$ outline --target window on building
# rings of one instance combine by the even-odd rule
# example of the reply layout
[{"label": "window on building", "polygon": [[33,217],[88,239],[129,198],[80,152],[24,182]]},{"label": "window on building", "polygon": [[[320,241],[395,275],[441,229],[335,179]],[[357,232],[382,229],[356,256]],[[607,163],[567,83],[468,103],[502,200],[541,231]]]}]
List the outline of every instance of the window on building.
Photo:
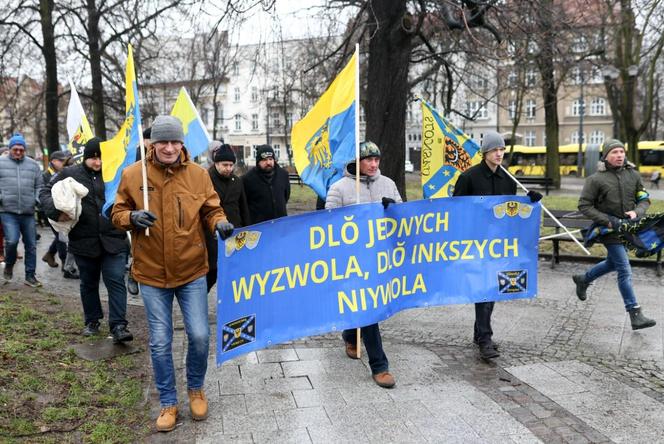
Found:
[{"label": "window on building", "polygon": [[203,107],[201,111],[201,118],[204,123],[205,121],[205,123],[208,127],[210,122],[209,116],[210,118],[210,111],[207,107]]},{"label": "window on building", "polygon": [[259,117],[257,113],[255,113],[251,115],[251,127],[254,131],[258,130],[259,122]]},{"label": "window on building", "polygon": [[603,116],[606,112],[606,102],[604,98],[598,97],[594,97],[591,101],[591,115]]},{"label": "window on building", "polygon": [[537,74],[534,68],[529,68],[526,73],[526,86],[531,87],[535,86],[537,81]]},{"label": "window on building", "polygon": [[479,101],[466,101],[466,113],[469,117],[473,117],[473,116],[477,119],[484,119],[488,118],[488,111],[485,104]]},{"label": "window on building", "polygon": [[603,83],[603,76],[600,68],[596,66],[592,66],[590,73],[590,82],[594,84],[599,84]]},{"label": "window on building", "polygon": [[575,99],[572,105],[572,116],[580,116],[582,112],[583,112],[585,116],[585,100],[583,104],[582,105],[581,99]]},{"label": "window on building", "polygon": [[586,37],[584,36],[579,36],[574,39],[572,46],[573,51],[578,53],[582,52],[586,52],[588,49],[588,42]]},{"label": "window on building", "polygon": [[571,82],[572,83],[576,85],[579,85],[583,83],[582,71],[579,67],[575,67],[570,71],[569,78]]},{"label": "window on building", "polygon": [[527,131],[525,134],[525,145],[528,146],[535,146],[536,140],[536,132],[534,131]]},{"label": "window on building", "polygon": [[254,102],[254,103],[258,101],[258,89],[256,86],[252,86],[251,91],[251,101]]},{"label": "window on building", "polygon": [[[218,126],[222,126],[223,125],[224,117],[224,110],[222,104],[218,105],[217,114],[217,122],[216,122]],[[214,112],[211,113],[214,114]]]},{"label": "window on building", "polygon": [[488,81],[485,77],[475,76],[473,79],[473,88],[476,90],[481,91],[485,91],[488,87]]},{"label": "window on building", "polygon": [[525,105],[526,113],[526,117],[531,119],[536,117],[536,101],[533,99],[528,99],[526,102],[526,107]]},{"label": "window on building", "polygon": [[570,140],[572,144],[584,143],[585,139],[585,133],[581,134],[581,140],[579,140],[579,132],[577,131],[575,131],[571,133],[571,135]]},{"label": "window on building", "polygon": [[276,129],[281,128],[280,113],[273,113],[272,116],[272,127]]},{"label": "window on building", "polygon": [[589,143],[594,144],[601,144],[603,143],[605,139],[605,135],[603,131],[599,130],[595,130],[591,132]]},{"label": "window on building", "polygon": [[242,118],[240,114],[236,114],[235,117],[235,130],[237,131],[241,131],[242,129]]},{"label": "window on building", "polygon": [[293,114],[292,112],[288,112],[286,115],[286,123],[289,128],[292,128],[293,122]]},{"label": "window on building", "polygon": [[239,68],[239,62],[235,62],[232,66],[232,75],[236,76],[240,76],[239,75],[240,66]]},{"label": "window on building", "polygon": [[517,105],[516,100],[511,100],[509,101],[508,110],[510,119],[514,120],[516,119],[517,111]]},{"label": "window on building", "polygon": [[239,87],[235,87],[234,90],[234,102],[236,103],[240,102],[241,98],[241,92]]},{"label": "window on building", "polygon": [[273,149],[275,153],[275,160],[278,160],[280,157],[280,144],[273,144]]},{"label": "window on building", "polygon": [[515,71],[510,71],[508,75],[508,85],[511,87],[515,87],[517,83],[518,79],[517,74]]}]

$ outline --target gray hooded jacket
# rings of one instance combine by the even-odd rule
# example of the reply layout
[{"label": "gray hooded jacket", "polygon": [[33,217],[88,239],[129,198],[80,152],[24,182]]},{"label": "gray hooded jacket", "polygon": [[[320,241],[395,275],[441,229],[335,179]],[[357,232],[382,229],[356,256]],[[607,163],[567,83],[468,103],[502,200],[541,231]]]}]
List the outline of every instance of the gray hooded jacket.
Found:
[{"label": "gray hooded jacket", "polygon": [[[380,202],[383,197],[391,198],[398,203],[403,201],[394,182],[381,174],[379,169],[375,176],[360,176],[360,203]],[[344,175],[341,179],[333,184],[328,191],[325,206],[326,209],[336,208],[357,203],[356,196],[355,161],[347,164]]]},{"label": "gray hooded jacket", "polygon": [[42,175],[38,163],[29,157],[25,157],[19,161],[10,158],[10,156],[0,156],[0,212],[5,212],[17,214],[33,214],[36,206],[39,202],[38,197],[43,184]]}]

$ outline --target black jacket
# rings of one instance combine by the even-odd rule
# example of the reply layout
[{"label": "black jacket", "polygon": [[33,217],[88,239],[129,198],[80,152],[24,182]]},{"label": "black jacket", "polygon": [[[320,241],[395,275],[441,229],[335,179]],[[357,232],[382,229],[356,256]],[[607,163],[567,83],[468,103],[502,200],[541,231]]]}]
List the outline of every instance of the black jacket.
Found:
[{"label": "black jacket", "polygon": [[101,172],[93,172],[82,163],[77,165],[67,167],[55,176],[41,191],[40,198],[44,211],[50,219],[57,220],[61,213],[55,208],[51,194],[51,190],[54,184],[70,176],[89,190],[88,194],[82,199],[82,210],[79,220],[69,233],[69,250],[74,254],[87,257],[98,257],[104,253],[115,254],[128,251],[128,245],[126,233],[114,227],[109,219],[105,218],[102,214],[102,208],[105,202],[104,185]]},{"label": "black jacket", "polygon": [[229,177],[223,177],[217,171],[213,164],[208,170],[209,175],[213,184],[215,190],[219,196],[222,207],[229,222],[233,224],[236,228],[250,225],[250,217],[249,210],[242,181],[237,176],[233,174]]},{"label": "black jacket", "polygon": [[516,183],[499,168],[492,172],[483,159],[480,163],[468,169],[459,176],[454,188],[453,196],[477,196],[500,195],[516,195]]},{"label": "black jacket", "polygon": [[248,204],[252,224],[274,219],[288,215],[286,206],[290,196],[290,186],[288,173],[283,169],[275,164],[273,177],[269,178],[255,167],[243,176],[242,180]]}]

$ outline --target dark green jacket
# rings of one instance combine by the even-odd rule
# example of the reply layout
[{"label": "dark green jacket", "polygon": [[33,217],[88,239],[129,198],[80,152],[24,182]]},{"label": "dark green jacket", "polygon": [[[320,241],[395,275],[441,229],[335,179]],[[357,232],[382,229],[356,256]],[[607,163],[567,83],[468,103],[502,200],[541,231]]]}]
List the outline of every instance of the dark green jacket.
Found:
[{"label": "dark green jacket", "polygon": [[[638,217],[643,217],[650,205],[648,195],[641,181],[640,175],[632,163],[626,162],[625,166],[617,169],[608,168],[603,160],[598,166],[598,171],[586,179],[578,204],[578,208],[585,216],[602,225],[609,226],[609,215],[621,219],[627,218],[626,211],[635,211]],[[617,235],[605,235],[604,243],[618,241]]]}]

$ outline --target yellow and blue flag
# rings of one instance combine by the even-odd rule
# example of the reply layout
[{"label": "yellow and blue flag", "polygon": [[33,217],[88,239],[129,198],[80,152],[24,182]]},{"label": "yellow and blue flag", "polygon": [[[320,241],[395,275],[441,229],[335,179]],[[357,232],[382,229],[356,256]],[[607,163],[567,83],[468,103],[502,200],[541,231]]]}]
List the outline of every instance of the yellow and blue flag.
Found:
[{"label": "yellow and blue flag", "polygon": [[74,159],[78,159],[82,157],[84,146],[86,142],[94,136],[84,111],[76,89],[71,79],[69,79],[70,89],[70,99],[67,112],[67,120],[66,124],[69,138],[68,148],[74,157]]},{"label": "yellow and blue flag", "polygon": [[291,137],[295,166],[303,182],[311,187],[321,198],[325,198],[329,187],[342,177],[346,163],[355,157],[356,112],[356,74],[358,58],[356,53],[309,112],[293,126]]},{"label": "yellow and blue flag", "polygon": [[453,193],[453,187],[459,175],[471,166],[481,161],[480,148],[478,144],[438,113],[438,111],[422,99],[422,136],[421,159],[421,173],[424,198],[450,197]]},{"label": "yellow and blue flag", "polygon": [[185,136],[184,144],[192,158],[197,156],[206,151],[211,140],[206,127],[185,88],[182,87],[170,115],[177,117],[182,123]]},{"label": "yellow and blue flag", "polygon": [[105,202],[102,213],[107,214],[114,202],[123,169],[136,161],[136,150],[139,145],[141,137],[141,117],[139,108],[137,83],[135,74],[132,48],[129,44],[125,75],[125,92],[126,108],[125,119],[116,135],[111,140],[105,141],[100,144],[102,159],[102,175],[105,187]]}]

